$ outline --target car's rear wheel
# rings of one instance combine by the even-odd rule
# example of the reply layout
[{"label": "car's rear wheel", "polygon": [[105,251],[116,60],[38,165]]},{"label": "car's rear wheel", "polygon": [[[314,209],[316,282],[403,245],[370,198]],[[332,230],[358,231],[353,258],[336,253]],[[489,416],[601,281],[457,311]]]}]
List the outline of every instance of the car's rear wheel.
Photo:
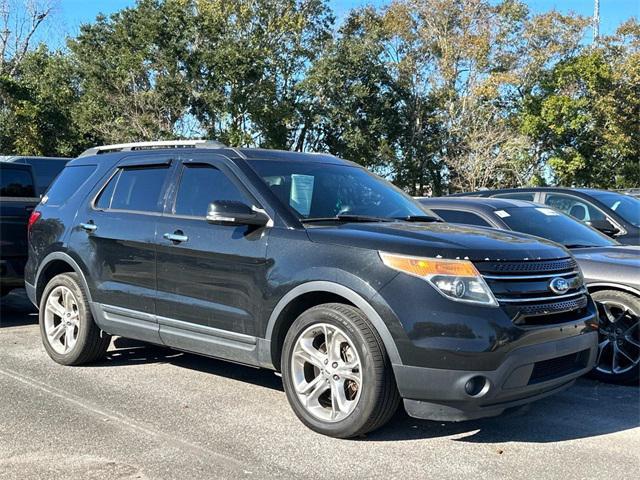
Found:
[{"label": "car's rear wheel", "polygon": [[76,273],[63,273],[51,279],[45,288],[40,302],[39,319],[41,334],[44,347],[51,358],[58,363],[65,365],[78,365],[94,361],[104,356],[110,341],[110,336],[100,330],[95,323],[85,294]]},{"label": "car's rear wheel", "polygon": [[599,348],[596,366],[590,375],[603,381],[619,383],[637,382],[639,378],[640,364],[640,299],[628,293],[611,290],[595,291],[592,296],[598,307],[600,320],[599,339]]},{"label": "car's rear wheel", "polygon": [[340,304],[323,304],[307,310],[294,322],[285,339],[282,356],[282,371],[284,387],[289,401],[294,411],[301,421],[316,432],[339,438],[347,438],[362,435],[380,427],[388,421],[397,409],[399,398],[390,363],[379,335],[361,311],[351,306]]}]

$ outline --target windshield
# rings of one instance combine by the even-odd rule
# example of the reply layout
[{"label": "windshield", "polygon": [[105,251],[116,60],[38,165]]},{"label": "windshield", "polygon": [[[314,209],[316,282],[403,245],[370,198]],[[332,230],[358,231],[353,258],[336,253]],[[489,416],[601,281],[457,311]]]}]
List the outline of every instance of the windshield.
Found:
[{"label": "windshield", "polygon": [[256,160],[248,162],[281,201],[291,209],[297,217],[303,220],[338,217],[342,215],[370,217],[395,218],[430,215],[429,211],[423,208],[413,199],[386,181],[372,174],[361,167],[311,162],[277,161]]},{"label": "windshield", "polygon": [[499,217],[514,231],[538,236],[561,244],[570,248],[605,246],[617,245],[618,243],[586,225],[556,210],[546,207],[537,207],[509,208],[493,212]]},{"label": "windshield", "polygon": [[635,226],[640,227],[640,200],[637,199],[631,196],[612,192],[596,191],[598,192],[590,192],[590,195],[607,206],[625,220]]}]

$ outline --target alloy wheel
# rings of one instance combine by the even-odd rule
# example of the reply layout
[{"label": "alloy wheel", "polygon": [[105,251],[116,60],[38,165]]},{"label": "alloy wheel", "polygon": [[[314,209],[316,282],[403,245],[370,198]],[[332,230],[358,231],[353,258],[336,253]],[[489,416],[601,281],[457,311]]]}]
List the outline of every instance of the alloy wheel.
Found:
[{"label": "alloy wheel", "polygon": [[54,351],[60,354],[66,354],[74,347],[77,341],[80,323],[79,314],[78,303],[74,295],[70,289],[65,286],[58,286],[51,291],[47,299],[45,307],[44,324],[47,341]]},{"label": "alloy wheel", "polygon": [[362,370],[360,358],[352,341],[344,331],[332,324],[320,323],[308,327],[296,340],[291,359],[291,367],[293,382],[296,394],[301,403],[308,412],[317,419],[328,422],[337,422],[343,420],[353,412],[358,402],[362,388]]},{"label": "alloy wheel", "polygon": [[606,374],[624,374],[640,363],[640,318],[637,313],[627,306],[619,302],[610,300],[603,300],[598,303],[601,320],[600,324],[599,347],[596,370]]}]

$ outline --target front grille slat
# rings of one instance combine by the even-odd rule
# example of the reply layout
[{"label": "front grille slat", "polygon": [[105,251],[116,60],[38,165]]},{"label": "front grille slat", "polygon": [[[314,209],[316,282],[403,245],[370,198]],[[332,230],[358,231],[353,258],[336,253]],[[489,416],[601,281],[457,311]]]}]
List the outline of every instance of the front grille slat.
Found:
[{"label": "front grille slat", "polygon": [[[476,266],[491,289],[497,301],[517,325],[528,326],[548,325],[562,323],[581,317],[588,302],[580,271],[574,259],[567,258],[554,260],[534,260],[498,262],[494,261],[478,262]],[[562,277],[570,283],[570,289],[562,294],[555,294],[549,287],[549,282],[556,277]]]}]

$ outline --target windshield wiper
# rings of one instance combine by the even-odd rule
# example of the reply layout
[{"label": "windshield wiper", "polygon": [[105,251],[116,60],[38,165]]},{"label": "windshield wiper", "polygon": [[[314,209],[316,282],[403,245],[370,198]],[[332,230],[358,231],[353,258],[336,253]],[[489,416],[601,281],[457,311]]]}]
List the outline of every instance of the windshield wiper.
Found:
[{"label": "windshield wiper", "polygon": [[434,216],[424,215],[410,215],[403,217],[394,217],[399,220],[410,222],[424,222],[428,223],[439,222],[444,222],[439,218]]},{"label": "windshield wiper", "polygon": [[333,217],[321,217],[302,219],[300,220],[304,223],[329,222],[348,222],[357,223],[380,222],[391,222],[396,219],[385,217],[381,217],[361,215],[344,214],[340,214]]}]

